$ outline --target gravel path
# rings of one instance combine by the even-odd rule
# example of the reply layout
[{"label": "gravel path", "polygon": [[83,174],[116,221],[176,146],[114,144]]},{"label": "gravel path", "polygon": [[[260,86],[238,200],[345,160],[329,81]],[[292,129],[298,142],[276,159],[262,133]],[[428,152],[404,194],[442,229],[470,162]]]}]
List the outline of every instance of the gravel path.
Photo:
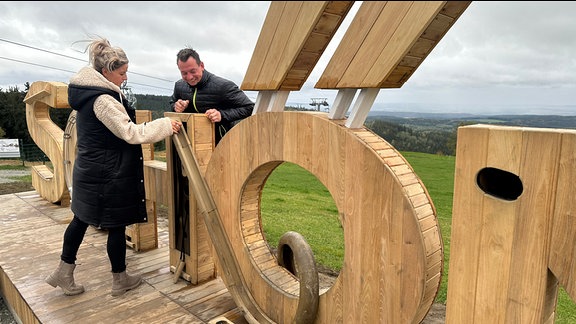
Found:
[{"label": "gravel path", "polygon": [[16,320],[15,319],[12,315],[5,302],[3,298],[3,297],[0,296],[0,323],[5,324],[17,324]]},{"label": "gravel path", "polygon": [[30,171],[28,170],[0,170],[0,184],[5,183],[17,182],[18,180],[13,179],[13,177],[19,177],[23,176],[30,175]]}]

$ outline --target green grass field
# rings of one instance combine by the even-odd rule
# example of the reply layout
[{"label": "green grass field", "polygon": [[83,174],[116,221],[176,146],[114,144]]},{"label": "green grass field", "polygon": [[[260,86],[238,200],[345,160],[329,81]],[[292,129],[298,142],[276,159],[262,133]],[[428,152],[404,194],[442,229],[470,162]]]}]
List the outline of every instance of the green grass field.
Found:
[{"label": "green grass field", "polygon": [[[288,231],[296,231],[303,235],[311,246],[318,263],[336,271],[341,269],[344,256],[344,240],[337,209],[329,192],[311,173],[296,165],[289,163],[283,163],[269,177],[262,193],[261,212],[264,231],[267,239],[271,246],[276,247],[282,234]],[[436,302],[445,304],[447,295],[447,281],[449,270],[451,223],[455,162],[455,157],[409,152],[401,152],[408,161],[427,188],[436,209],[444,246],[445,259],[443,276]],[[564,290],[560,289],[558,301],[556,323],[561,324],[576,323],[576,306]]]}]

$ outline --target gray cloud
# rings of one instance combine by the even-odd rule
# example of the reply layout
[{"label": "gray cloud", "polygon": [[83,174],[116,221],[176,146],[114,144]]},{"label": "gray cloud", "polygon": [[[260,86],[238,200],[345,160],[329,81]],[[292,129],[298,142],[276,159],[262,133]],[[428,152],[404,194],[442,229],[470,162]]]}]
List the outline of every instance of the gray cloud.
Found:
[{"label": "gray cloud", "polygon": [[[208,70],[241,84],[249,63],[270,3],[266,1],[242,2],[64,2],[6,1],[0,3],[0,88],[23,87],[24,82],[45,81],[67,82],[72,74],[86,64],[87,53],[83,53],[86,43],[74,43],[94,35],[106,36],[113,45],[122,47],[130,58],[129,81],[135,93],[170,95],[173,82],[180,77],[174,61],[177,51],[188,44],[198,50]],[[576,2],[479,2],[473,2],[433,51],[401,89],[382,89],[377,100],[386,109],[394,110],[412,103],[423,109],[470,112],[470,109],[503,111],[508,112],[532,110],[550,111],[547,107],[556,105],[576,107],[576,38],[572,36],[576,28]],[[312,97],[326,97],[332,103],[337,91],[312,89],[344,31],[342,27],[301,91],[291,93],[289,102],[307,104]],[[343,27],[350,21],[360,3],[356,3]],[[256,93],[249,93],[255,99]]]}]

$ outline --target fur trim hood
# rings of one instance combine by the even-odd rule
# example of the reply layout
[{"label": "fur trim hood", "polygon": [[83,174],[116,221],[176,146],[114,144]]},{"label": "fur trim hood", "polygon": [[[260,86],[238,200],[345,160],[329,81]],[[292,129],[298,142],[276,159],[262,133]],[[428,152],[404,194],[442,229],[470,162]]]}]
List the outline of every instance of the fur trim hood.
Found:
[{"label": "fur trim hood", "polygon": [[[106,79],[102,74],[98,72],[90,66],[86,66],[73,76],[70,79],[69,91],[77,91],[76,95],[69,96],[69,101],[71,98],[73,102],[69,103],[72,108],[76,109],[95,96],[98,96],[105,93],[117,98],[119,97],[122,105],[125,99],[123,94],[119,87]],[[78,91],[82,91],[83,95],[78,95]]]}]

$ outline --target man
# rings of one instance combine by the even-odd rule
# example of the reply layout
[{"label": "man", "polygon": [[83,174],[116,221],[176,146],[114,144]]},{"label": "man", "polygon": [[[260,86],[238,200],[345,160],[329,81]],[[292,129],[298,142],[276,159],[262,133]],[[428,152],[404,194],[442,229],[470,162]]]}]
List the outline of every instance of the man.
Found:
[{"label": "man", "polygon": [[239,121],[251,115],[255,105],[238,86],[233,82],[206,71],[198,53],[193,49],[188,47],[179,51],[177,55],[177,65],[182,78],[175,83],[174,90],[170,101],[171,111],[182,113],[204,113],[215,125],[215,141],[217,145],[224,135]]}]

